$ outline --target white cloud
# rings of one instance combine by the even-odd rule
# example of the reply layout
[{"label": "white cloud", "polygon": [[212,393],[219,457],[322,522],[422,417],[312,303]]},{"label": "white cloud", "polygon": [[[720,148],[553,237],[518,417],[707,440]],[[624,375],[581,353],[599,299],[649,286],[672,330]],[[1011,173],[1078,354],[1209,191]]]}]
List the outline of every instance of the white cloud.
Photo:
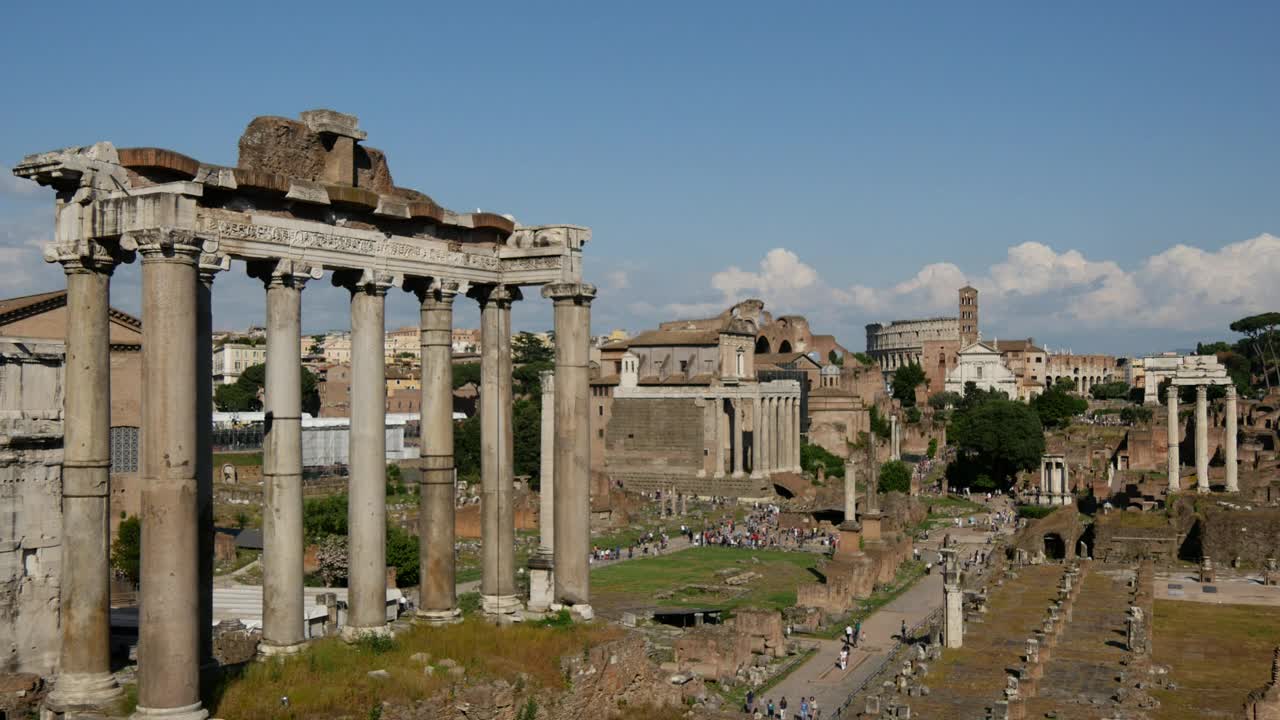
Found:
[{"label": "white cloud", "polygon": [[1267,234],[1209,251],[1179,244],[1127,268],[1112,260],[1090,258],[1074,248],[1060,252],[1043,243],[1025,242],[1009,248],[1004,259],[990,267],[965,270],[950,262],[929,263],[905,279],[876,286],[858,284],[835,288],[791,249],[770,249],[754,273],[734,266],[712,274],[709,284],[722,295],[718,302],[671,302],[659,308],[668,318],[710,315],[747,296],[761,297],[771,311],[804,313],[820,328],[825,324],[856,346],[864,322],[956,314],[956,290],[967,283],[980,289],[981,322],[988,335],[999,331],[1036,336],[1050,342],[1063,335],[1145,331],[1224,332],[1231,319],[1280,306],[1280,238]]},{"label": "white cloud", "polygon": [[626,289],[630,287],[630,282],[628,274],[624,269],[608,272],[604,275],[605,285],[607,289],[616,291]]}]

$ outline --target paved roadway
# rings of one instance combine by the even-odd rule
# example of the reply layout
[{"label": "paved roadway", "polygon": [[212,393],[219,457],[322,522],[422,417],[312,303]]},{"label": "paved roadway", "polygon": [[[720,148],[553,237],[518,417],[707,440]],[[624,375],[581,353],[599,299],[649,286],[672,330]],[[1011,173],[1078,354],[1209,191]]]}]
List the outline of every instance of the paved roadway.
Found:
[{"label": "paved roadway", "polygon": [[[895,650],[902,623],[912,628],[943,605],[942,573],[935,570],[918,581],[908,590],[874,613],[863,622],[864,641],[860,647],[851,651],[846,670],[839,670],[837,663],[842,640],[816,640],[818,653],[790,674],[786,679],[758,699],[761,704],[773,699],[776,706],[783,696],[788,700],[788,714],[797,718],[800,697],[815,697],[823,718],[830,718],[851,692],[872,676]],[[984,544],[991,533],[974,530],[941,528],[932,532],[930,540],[920,544],[925,560],[934,560],[936,550],[946,532],[965,547],[961,552],[962,558],[970,549]]]}]

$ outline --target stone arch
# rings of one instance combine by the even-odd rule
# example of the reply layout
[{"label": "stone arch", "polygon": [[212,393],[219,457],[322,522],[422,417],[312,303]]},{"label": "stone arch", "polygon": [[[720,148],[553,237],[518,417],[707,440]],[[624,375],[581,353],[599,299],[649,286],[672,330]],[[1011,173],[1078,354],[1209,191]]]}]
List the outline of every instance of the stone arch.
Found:
[{"label": "stone arch", "polygon": [[1045,558],[1051,560],[1064,560],[1067,556],[1067,545],[1061,535],[1056,532],[1048,532],[1043,537],[1043,543]]},{"label": "stone arch", "polygon": [[770,354],[770,344],[768,338],[762,335],[756,340],[755,351],[758,354]]},{"label": "stone arch", "polygon": [[789,353],[793,352],[791,343],[787,340],[782,340],[778,347],[778,352],[782,354]]}]

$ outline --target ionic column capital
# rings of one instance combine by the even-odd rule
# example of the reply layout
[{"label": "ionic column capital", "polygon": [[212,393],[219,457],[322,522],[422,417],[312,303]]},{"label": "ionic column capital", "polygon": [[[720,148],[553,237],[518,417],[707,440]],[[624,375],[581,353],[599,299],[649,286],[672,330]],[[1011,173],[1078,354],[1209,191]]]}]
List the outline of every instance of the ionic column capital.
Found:
[{"label": "ionic column capital", "polygon": [[403,275],[370,268],[365,269],[346,269],[335,271],[332,277],[332,284],[336,287],[343,287],[349,290],[353,295],[357,293],[365,293],[381,297],[385,295],[391,287],[400,287],[403,283]]},{"label": "ionic column capital", "polygon": [[510,308],[512,303],[524,299],[520,287],[512,285],[494,284],[488,285],[473,286],[468,292],[468,296],[476,299],[482,308],[491,303],[495,304],[500,308]]},{"label": "ionic column capital", "polygon": [[163,227],[151,229],[133,231],[122,236],[120,242],[120,247],[126,251],[136,251],[143,257],[143,263],[161,261],[196,263],[203,253],[216,253],[218,249],[217,240],[199,235],[193,230],[188,229]]},{"label": "ionic column capital", "polygon": [[542,297],[559,302],[572,302],[576,304],[589,304],[596,297],[597,289],[594,285],[586,283],[553,283],[542,286],[541,293]]},{"label": "ionic column capital", "polygon": [[267,289],[275,287],[288,287],[302,290],[308,280],[321,278],[324,270],[321,265],[292,259],[281,259],[272,261],[256,261],[249,264],[249,275],[262,281]]},{"label": "ionic column capital", "polygon": [[451,305],[462,288],[462,283],[456,280],[441,278],[410,278],[405,281],[404,288],[414,294],[423,305],[432,302],[439,304]]},{"label": "ionic column capital", "polygon": [[107,241],[91,238],[85,238],[68,242],[49,242],[43,248],[43,256],[46,262],[62,264],[68,274],[82,272],[96,272],[110,275],[117,264],[130,262],[133,258],[133,253],[122,248],[119,242]]},{"label": "ionic column capital", "polygon": [[1236,387],[1234,383],[1230,383],[1225,386],[1226,397],[1229,399],[1235,399],[1237,395],[1237,391]]},{"label": "ionic column capital", "polygon": [[211,287],[216,274],[230,269],[231,259],[229,255],[218,253],[201,253],[197,266],[200,281],[206,287]]}]

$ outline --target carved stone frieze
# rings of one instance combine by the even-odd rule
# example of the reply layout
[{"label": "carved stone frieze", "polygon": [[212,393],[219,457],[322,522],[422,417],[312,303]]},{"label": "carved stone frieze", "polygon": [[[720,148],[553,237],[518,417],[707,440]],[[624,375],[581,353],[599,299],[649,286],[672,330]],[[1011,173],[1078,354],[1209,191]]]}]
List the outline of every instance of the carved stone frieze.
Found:
[{"label": "carved stone frieze", "polygon": [[507,247],[522,248],[553,247],[565,247],[580,249],[591,240],[591,230],[585,227],[570,225],[543,225],[541,226],[519,226],[508,238],[506,242]]}]

